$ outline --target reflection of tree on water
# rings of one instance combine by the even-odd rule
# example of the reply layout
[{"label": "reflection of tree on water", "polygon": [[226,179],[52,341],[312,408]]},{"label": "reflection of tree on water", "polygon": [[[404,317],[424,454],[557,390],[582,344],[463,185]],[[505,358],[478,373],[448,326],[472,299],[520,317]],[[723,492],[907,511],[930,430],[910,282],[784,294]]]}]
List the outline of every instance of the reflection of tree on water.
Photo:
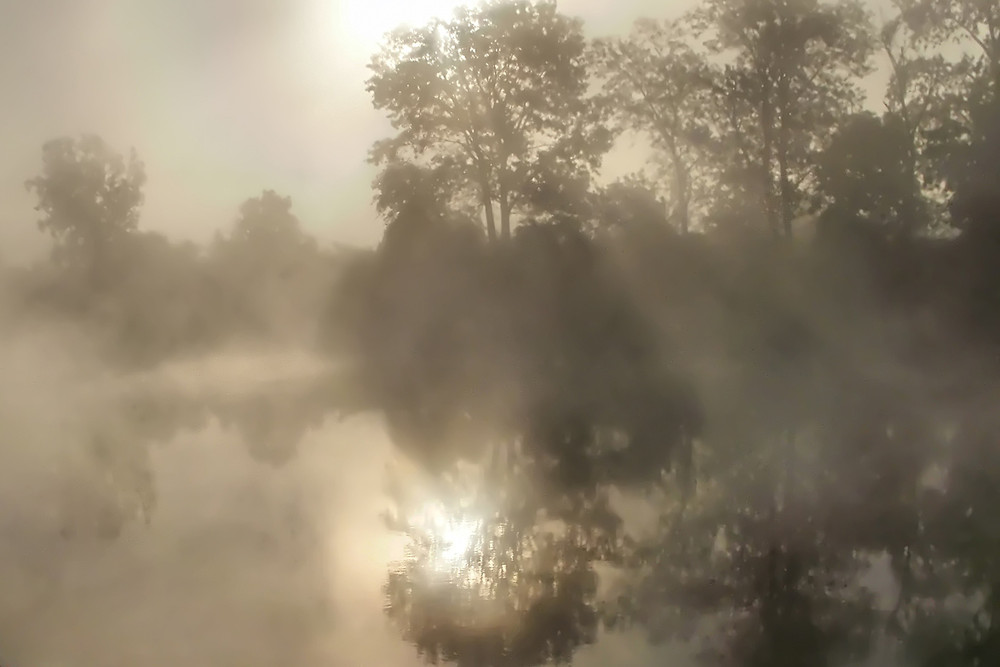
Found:
[{"label": "reflection of tree on water", "polygon": [[[404,638],[414,643],[420,654],[430,662],[449,661],[460,665],[492,667],[569,662],[578,648],[596,641],[598,618],[596,605],[597,577],[593,567],[594,559],[608,550],[600,547],[616,540],[618,524],[608,515],[604,497],[578,498],[572,503],[567,497],[549,507],[537,492],[511,484],[507,493],[494,494],[500,501],[479,503],[480,518],[472,518],[467,511],[448,517],[432,522],[405,520],[398,526],[411,537],[403,561],[391,565],[385,590],[387,615],[401,627]],[[464,551],[456,553],[455,539],[466,540]],[[471,536],[462,534],[471,527]]]},{"label": "reflection of tree on water", "polygon": [[129,521],[148,522],[156,504],[156,490],[151,467],[151,445],[167,444],[181,433],[202,431],[214,420],[225,429],[235,430],[252,458],[267,465],[281,466],[294,458],[303,439],[310,430],[320,427],[327,416],[343,404],[338,395],[339,384],[332,378],[325,376],[246,389],[240,393],[199,394],[163,384],[129,385],[106,409],[107,413],[83,430],[86,435],[81,460],[64,474],[60,504],[64,537],[116,538]]},{"label": "reflection of tree on water", "polygon": [[155,490],[148,449],[144,446],[123,447],[122,443],[112,440],[107,433],[99,433],[92,436],[82,465],[68,473],[63,485],[61,533],[63,537],[91,536],[103,539],[117,538],[128,521],[137,520],[148,523],[156,502]]},{"label": "reflection of tree on water", "polygon": [[[618,518],[608,505],[606,494],[611,486],[634,488],[658,481],[665,470],[686,461],[691,437],[698,434],[700,406],[683,372],[624,289],[613,267],[613,254],[573,225],[527,226],[515,233],[510,246],[491,246],[465,229],[431,226],[426,247],[386,244],[367,271],[368,302],[352,313],[364,382],[387,413],[393,441],[438,480],[458,462],[486,462],[481,481],[471,494],[481,528],[462,568],[447,578],[435,564],[441,535],[423,536],[413,524],[400,526],[414,539],[407,559],[393,567],[387,586],[387,612],[428,660],[471,665],[533,665],[570,660],[579,647],[595,642],[598,625],[596,561],[619,559],[624,545]],[[400,508],[404,518],[424,510],[419,503]]]},{"label": "reflection of tree on water", "polygon": [[[462,230],[444,227],[426,232],[436,242],[423,247],[386,245],[374,261],[365,288],[376,293],[354,314],[365,384],[387,412],[393,440],[436,479],[443,479],[457,462],[485,462],[480,483],[472,492],[474,518],[483,524],[461,570],[446,578],[436,563],[442,535],[423,536],[411,523],[400,526],[414,539],[407,559],[394,567],[387,585],[387,611],[426,658],[468,665],[533,665],[570,660],[579,647],[595,642],[598,624],[596,562],[620,558],[623,541],[618,516],[609,508],[606,493],[611,486],[635,488],[659,481],[664,471],[687,460],[686,452],[699,428],[699,405],[682,369],[626,292],[613,268],[612,253],[572,225],[536,226],[519,229],[508,247],[491,246]],[[404,518],[424,510],[419,503],[400,507]]]}]

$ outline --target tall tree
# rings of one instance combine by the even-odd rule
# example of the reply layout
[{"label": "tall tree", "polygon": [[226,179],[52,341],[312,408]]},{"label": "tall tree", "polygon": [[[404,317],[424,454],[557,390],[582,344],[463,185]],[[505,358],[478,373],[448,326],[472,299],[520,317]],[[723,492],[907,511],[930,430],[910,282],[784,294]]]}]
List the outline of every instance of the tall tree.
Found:
[{"label": "tall tree", "polygon": [[108,281],[113,253],[124,237],[136,230],[143,198],[142,189],[146,180],[144,166],[133,150],[127,160],[97,135],[86,135],[79,138],[64,137],[48,141],[43,145],[41,174],[27,181],[26,187],[37,195],[38,202],[36,208],[42,216],[38,222],[39,227],[50,234],[55,241],[54,256],[57,262],[78,272],[94,287],[103,286]]},{"label": "tall tree", "polygon": [[736,190],[749,190],[750,197],[763,210],[767,226],[776,235],[791,235],[792,223],[804,201],[804,193],[813,178],[813,158],[834,125],[846,113],[859,107],[861,95],[857,79],[869,71],[872,45],[867,15],[857,2],[821,3],[817,0],[710,0],[695,14],[703,29],[712,59],[723,64],[718,89],[721,140],[731,154],[722,160],[738,164]]},{"label": "tall tree", "polygon": [[1000,6],[991,0],[895,0],[903,18],[918,37],[926,44],[938,46],[947,43],[963,46],[972,46],[980,67],[980,73],[989,79],[994,90],[1000,89]]},{"label": "tall tree", "polygon": [[897,0],[899,19],[912,35],[915,47],[925,53],[941,52],[950,46],[957,54],[940,65],[950,77],[950,86],[943,99],[936,123],[927,134],[926,147],[929,165],[951,197],[949,209],[955,222],[961,226],[975,220],[979,224],[993,215],[987,211],[997,208],[994,196],[996,165],[991,146],[995,141],[997,110],[1000,106],[1000,7],[988,0]]},{"label": "tall tree", "polygon": [[884,24],[880,32],[880,46],[888,61],[890,77],[885,96],[886,124],[895,126],[905,138],[906,144],[902,163],[910,180],[910,193],[905,201],[903,215],[911,231],[929,223],[944,223],[943,210],[938,210],[935,217],[934,201],[944,199],[941,195],[946,185],[946,157],[971,127],[974,111],[970,103],[975,94],[971,87],[977,82],[980,65],[968,53],[961,57],[946,57],[937,41],[941,36],[915,16],[913,7],[900,1],[898,14]]},{"label": "tall tree", "polygon": [[597,41],[594,51],[598,65],[597,74],[603,81],[603,88],[623,129],[645,133],[659,152],[668,172],[667,187],[672,207],[671,218],[683,233],[690,228],[692,203],[706,190],[705,183],[698,180],[699,167],[703,167],[704,151],[711,135],[702,110],[710,103],[711,79],[708,63],[693,47],[688,38],[690,32],[685,22],[677,20],[659,22],[645,19],[637,21],[629,37]]},{"label": "tall tree", "polygon": [[510,238],[513,211],[531,205],[531,191],[548,181],[586,172],[597,164],[609,141],[594,121],[595,108],[585,97],[588,84],[584,41],[580,22],[559,13],[553,0],[509,2],[489,1],[476,7],[458,9],[451,20],[436,20],[424,27],[391,32],[381,52],[373,57],[367,86],[376,109],[386,111],[398,134],[375,145],[370,160],[381,165],[400,160],[420,160],[456,171],[474,187],[490,240],[497,237],[496,215],[499,211],[501,237]]}]

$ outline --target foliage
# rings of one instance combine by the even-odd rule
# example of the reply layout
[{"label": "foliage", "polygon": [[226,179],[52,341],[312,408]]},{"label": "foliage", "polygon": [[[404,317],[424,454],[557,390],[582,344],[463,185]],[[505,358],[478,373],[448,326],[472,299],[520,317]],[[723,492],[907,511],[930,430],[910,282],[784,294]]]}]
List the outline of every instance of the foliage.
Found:
[{"label": "foliage", "polygon": [[925,221],[929,216],[929,203],[920,196],[915,174],[911,167],[911,151],[916,150],[903,123],[894,121],[892,117],[882,119],[870,114],[861,114],[845,121],[817,160],[817,189],[828,202],[824,215],[851,219],[856,218],[872,224],[884,225],[897,233],[908,233],[908,227],[926,227]]},{"label": "foliage", "polygon": [[143,198],[142,190],[146,179],[144,167],[133,151],[127,161],[96,135],[87,135],[77,139],[65,137],[46,142],[42,150],[42,173],[25,183],[38,197],[37,209],[42,215],[38,225],[55,239],[54,260],[71,268],[96,288],[104,287],[109,279],[102,273],[107,263],[114,260],[116,247],[129,234],[135,231]]},{"label": "foliage", "polygon": [[259,197],[249,198],[240,206],[238,216],[228,233],[217,235],[208,258],[210,277],[225,297],[225,302],[218,305],[229,310],[229,315],[235,322],[235,329],[242,334],[252,332],[267,338],[310,341],[315,335],[315,312],[319,311],[335,275],[333,267],[321,253],[315,240],[303,231],[299,221],[293,213],[291,199],[266,189]]},{"label": "foliage", "polygon": [[585,43],[579,22],[558,13],[555,2],[488,2],[476,7],[458,9],[451,20],[436,20],[422,28],[392,32],[370,66],[373,73],[367,84],[375,108],[386,112],[399,134],[375,145],[371,158],[377,165],[408,158],[427,160],[435,172],[446,172],[475,188],[475,203],[483,210],[489,239],[497,236],[494,207],[499,209],[501,237],[510,238],[512,213],[519,209],[544,207],[544,190],[565,179],[587,175],[607,146],[601,126],[594,124],[596,110],[584,97],[587,86]]},{"label": "foliage", "polygon": [[711,95],[714,77],[706,60],[691,44],[688,25],[682,21],[655,22],[650,20],[639,20],[628,38],[601,40],[594,46],[598,77],[603,80],[604,92],[624,129],[646,133],[665,160],[672,207],[671,217],[682,232],[688,232],[692,205],[704,201],[706,185],[698,172],[704,170],[705,152],[711,144],[712,131],[701,111],[712,102]]},{"label": "foliage", "polygon": [[829,131],[845,113],[856,110],[861,100],[857,80],[869,71],[872,42],[866,14],[858,3],[822,4],[815,0],[776,2],[769,0],[710,0],[693,15],[705,35],[708,50],[722,63],[716,90],[719,96],[718,131],[726,151],[722,164],[727,172],[719,179],[740,195],[736,200],[764,213],[766,226],[773,234],[790,235],[792,220],[803,211],[803,194],[811,184],[813,159]]}]

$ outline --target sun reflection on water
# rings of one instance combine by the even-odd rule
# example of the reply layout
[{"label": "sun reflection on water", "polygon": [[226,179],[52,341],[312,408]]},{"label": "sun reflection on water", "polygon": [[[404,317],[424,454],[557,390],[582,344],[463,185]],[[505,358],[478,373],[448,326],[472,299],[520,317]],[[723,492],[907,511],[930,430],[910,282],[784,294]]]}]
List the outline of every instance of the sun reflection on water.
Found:
[{"label": "sun reflection on water", "polygon": [[451,571],[463,568],[475,549],[482,526],[482,521],[464,515],[460,513],[450,512],[440,503],[428,503],[412,520],[412,526],[428,550],[430,564],[437,569]]}]

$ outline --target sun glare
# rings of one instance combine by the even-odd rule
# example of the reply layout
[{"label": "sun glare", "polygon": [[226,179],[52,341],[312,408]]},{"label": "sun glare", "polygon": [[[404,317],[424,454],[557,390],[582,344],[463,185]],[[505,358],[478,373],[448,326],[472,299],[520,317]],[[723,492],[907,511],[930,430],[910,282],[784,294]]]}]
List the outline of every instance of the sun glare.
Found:
[{"label": "sun glare", "polygon": [[372,50],[386,33],[402,25],[416,27],[422,25],[435,18],[447,18],[457,6],[463,4],[461,0],[341,0],[336,13],[339,33],[352,42],[358,48]]},{"label": "sun glare", "polygon": [[438,566],[450,569],[461,565],[463,560],[474,547],[476,538],[480,528],[480,522],[471,519],[450,515],[439,503],[427,506],[415,522],[432,544],[433,558]]}]

